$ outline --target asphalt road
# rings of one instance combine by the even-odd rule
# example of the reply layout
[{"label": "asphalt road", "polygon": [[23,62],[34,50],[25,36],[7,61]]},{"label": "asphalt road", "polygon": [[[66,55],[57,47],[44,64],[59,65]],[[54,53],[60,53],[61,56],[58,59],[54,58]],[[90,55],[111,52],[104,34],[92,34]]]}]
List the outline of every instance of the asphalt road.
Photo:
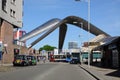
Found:
[{"label": "asphalt road", "polygon": [[47,63],[43,64],[43,63],[36,66],[20,67],[13,67],[15,68],[11,71],[5,72],[0,72],[0,80],[95,80],[94,78],[85,71],[82,69],[77,65],[73,65],[66,63]]}]

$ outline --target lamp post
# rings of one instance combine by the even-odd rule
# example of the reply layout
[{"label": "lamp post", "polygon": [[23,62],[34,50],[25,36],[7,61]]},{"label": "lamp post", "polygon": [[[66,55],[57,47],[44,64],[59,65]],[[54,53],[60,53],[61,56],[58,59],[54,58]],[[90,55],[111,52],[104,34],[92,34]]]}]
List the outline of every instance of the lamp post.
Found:
[{"label": "lamp post", "polygon": [[[80,65],[82,62],[82,58],[81,47],[81,41],[80,41],[80,45],[79,50],[80,54],[79,58],[80,56]],[[80,39],[81,37],[81,35],[79,35],[79,40],[82,40]]]},{"label": "lamp post", "polygon": [[90,0],[88,0],[88,65],[90,68],[90,52],[89,43],[90,31]]},{"label": "lamp post", "polygon": [[[80,59],[82,65],[82,49],[81,51],[82,47],[82,31],[81,31],[80,35],[81,34],[80,38],[81,37],[80,49]],[[81,29],[82,30],[83,28],[83,23],[82,22],[80,23]]]},{"label": "lamp post", "polygon": [[[90,0],[87,0],[88,2],[87,1],[88,5],[88,65],[90,68],[90,52],[89,43],[89,39],[90,27]],[[82,1],[80,0],[74,0],[77,1]]]}]

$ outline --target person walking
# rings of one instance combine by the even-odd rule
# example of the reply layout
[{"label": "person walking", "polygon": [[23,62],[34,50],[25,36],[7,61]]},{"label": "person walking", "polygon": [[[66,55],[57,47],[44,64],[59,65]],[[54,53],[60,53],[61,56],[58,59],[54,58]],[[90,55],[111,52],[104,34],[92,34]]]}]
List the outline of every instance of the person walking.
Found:
[{"label": "person walking", "polygon": [[43,63],[45,63],[46,59],[45,55],[43,58]]}]

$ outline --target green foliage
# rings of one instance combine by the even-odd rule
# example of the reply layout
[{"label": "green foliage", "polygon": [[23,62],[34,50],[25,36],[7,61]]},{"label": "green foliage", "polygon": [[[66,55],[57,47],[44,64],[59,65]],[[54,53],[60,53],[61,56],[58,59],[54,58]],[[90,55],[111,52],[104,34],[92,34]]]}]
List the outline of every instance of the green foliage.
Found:
[{"label": "green foliage", "polygon": [[43,47],[39,48],[39,51],[46,50],[47,51],[51,51],[55,49],[57,47],[55,47],[48,45],[44,45]]}]

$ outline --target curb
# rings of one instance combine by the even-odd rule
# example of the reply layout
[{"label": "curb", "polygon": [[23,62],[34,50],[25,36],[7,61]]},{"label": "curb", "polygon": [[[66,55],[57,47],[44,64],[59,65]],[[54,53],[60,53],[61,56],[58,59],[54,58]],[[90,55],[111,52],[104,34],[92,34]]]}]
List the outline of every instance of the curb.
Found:
[{"label": "curb", "polygon": [[13,66],[13,64],[1,64],[1,66]]},{"label": "curb", "polygon": [[91,72],[84,68],[80,65],[79,66],[79,67],[86,71],[88,73],[92,76],[97,80],[102,80],[100,79],[93,74]]}]

